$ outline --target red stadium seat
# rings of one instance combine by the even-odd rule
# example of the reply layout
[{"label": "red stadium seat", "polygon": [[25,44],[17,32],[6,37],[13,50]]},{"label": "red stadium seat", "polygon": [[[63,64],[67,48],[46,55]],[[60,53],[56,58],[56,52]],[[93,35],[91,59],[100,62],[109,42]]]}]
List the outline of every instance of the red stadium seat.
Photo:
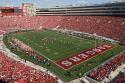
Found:
[{"label": "red stadium seat", "polygon": [[49,75],[50,74],[44,73],[46,72],[39,71],[29,66],[25,65],[10,58],[5,55],[4,53],[0,52],[0,80],[2,80],[6,82],[13,83],[36,83],[34,82],[41,83],[45,83],[43,82],[48,83],[58,83],[57,80],[58,79],[54,77]]}]

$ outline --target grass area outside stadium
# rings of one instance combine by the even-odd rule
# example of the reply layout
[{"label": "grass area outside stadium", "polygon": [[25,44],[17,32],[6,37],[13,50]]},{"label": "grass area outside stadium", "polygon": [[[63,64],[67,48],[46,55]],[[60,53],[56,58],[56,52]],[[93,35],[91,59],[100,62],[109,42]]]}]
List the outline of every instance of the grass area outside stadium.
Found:
[{"label": "grass area outside stadium", "polygon": [[[72,56],[72,55],[83,51],[91,48],[95,47],[95,39],[79,38],[66,35],[56,31],[44,30],[46,31],[40,31],[42,32],[37,31],[33,31],[19,32],[11,33],[7,35],[4,37],[4,41],[8,48],[10,48],[10,46],[9,42],[11,41],[11,37],[13,36],[17,38],[18,40],[22,41],[29,46],[34,49],[40,54],[43,55],[51,61],[48,62],[52,63],[48,66],[49,65],[42,63],[44,62],[39,62],[35,59],[28,56],[27,55],[27,54],[22,51],[17,51],[17,49],[9,49],[20,57],[24,59],[28,60],[36,64],[44,67],[48,69],[52,72],[56,74],[58,76],[64,81],[70,81],[76,78],[82,77],[85,73],[91,70],[97,66],[101,64],[110,58],[114,56],[119,53],[125,49],[125,47],[117,44],[114,48],[96,56],[68,70],[64,70],[56,65],[55,62],[55,61],[66,58],[67,57]],[[97,45],[106,44],[110,42],[105,42],[100,40],[96,40],[96,43]]]}]

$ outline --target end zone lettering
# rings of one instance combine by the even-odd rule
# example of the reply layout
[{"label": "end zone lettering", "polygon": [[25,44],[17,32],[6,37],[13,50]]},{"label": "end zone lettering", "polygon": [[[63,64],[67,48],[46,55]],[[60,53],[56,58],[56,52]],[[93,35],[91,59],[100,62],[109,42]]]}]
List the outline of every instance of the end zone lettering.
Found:
[{"label": "end zone lettering", "polygon": [[92,48],[88,50],[86,50],[82,52],[71,56],[61,60],[55,62],[61,67],[61,68],[66,69],[66,70],[71,68],[76,65],[81,63],[93,57],[106,51],[114,47],[115,46],[111,45],[105,44],[106,45],[101,45],[94,48]]}]

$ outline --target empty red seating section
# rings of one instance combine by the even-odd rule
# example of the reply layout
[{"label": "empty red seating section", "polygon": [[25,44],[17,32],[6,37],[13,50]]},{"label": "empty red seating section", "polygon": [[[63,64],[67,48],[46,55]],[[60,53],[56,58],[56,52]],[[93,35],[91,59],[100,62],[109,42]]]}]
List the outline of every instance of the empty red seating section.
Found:
[{"label": "empty red seating section", "polygon": [[0,80],[2,80],[6,82],[13,83],[58,83],[57,80],[57,78],[55,77],[53,77],[46,73],[42,72],[30,67],[23,64],[12,59],[8,57],[4,54],[1,52],[0,53]]}]

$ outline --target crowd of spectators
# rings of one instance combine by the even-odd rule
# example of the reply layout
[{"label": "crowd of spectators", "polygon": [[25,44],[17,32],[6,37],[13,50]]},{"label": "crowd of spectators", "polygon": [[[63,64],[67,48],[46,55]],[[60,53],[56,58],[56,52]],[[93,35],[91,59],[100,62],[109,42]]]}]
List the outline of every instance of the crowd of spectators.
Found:
[{"label": "crowd of spectators", "polygon": [[125,81],[125,72],[121,72],[109,83],[124,83]]},{"label": "crowd of spectators", "polygon": [[[0,17],[0,30],[7,31],[13,30],[16,29],[33,29],[52,28],[56,28],[73,30],[87,32],[92,34],[95,33],[101,36],[104,36],[113,39],[117,40],[121,40],[124,38],[125,32],[125,19],[124,17],[106,16],[31,16],[33,17],[28,16],[26,17]],[[41,75],[34,73],[38,73],[43,74],[43,72],[40,72],[33,69],[32,68],[19,63],[20,62],[16,62],[13,60],[8,58],[2,53],[0,53],[2,57],[0,57],[1,59],[0,63],[3,70],[2,71],[4,72],[0,72],[1,78],[7,81],[9,80],[22,81],[22,80],[33,81],[38,80],[38,78],[44,82],[44,78],[40,77]],[[101,80],[109,74],[110,74],[110,72],[114,70],[125,61],[125,55],[121,55],[116,58],[115,58],[101,67],[94,71],[90,74],[91,77],[97,80]],[[44,74],[48,76],[44,76],[42,77],[48,77],[52,78],[48,75],[46,74]],[[32,74],[32,75],[30,74],[31,72]],[[26,71],[29,70],[31,71]],[[30,80],[29,78],[30,76]],[[49,78],[45,78],[47,79]],[[20,72],[22,73],[19,73]],[[11,76],[13,77],[10,77]],[[52,79],[53,81],[53,78]]]},{"label": "crowd of spectators", "polygon": [[68,29],[73,30],[86,32],[91,33],[91,34],[96,33],[101,36],[104,36],[112,39],[119,40],[123,39],[123,38],[125,34],[125,26],[124,28],[125,24],[125,18],[123,17],[107,16],[28,16],[26,17],[0,17],[0,29],[3,30],[8,31],[12,29],[22,29],[20,28],[27,29],[34,29],[51,28],[55,28]]},{"label": "crowd of spectators", "polygon": [[125,44],[125,37],[122,41],[121,39],[121,42],[124,46]]},{"label": "crowd of spectators", "polygon": [[60,25],[61,28],[71,29],[73,30],[87,32],[93,34],[93,33],[97,33],[98,35],[106,37],[117,40],[121,40],[122,39],[124,34],[125,34],[124,29],[125,31],[125,18],[121,17],[107,16],[68,16],[64,17]]},{"label": "crowd of spectators", "polygon": [[11,83],[58,83],[57,79],[58,81],[57,77],[54,77],[50,75],[46,72],[43,72],[35,69],[31,67],[21,63],[18,61],[16,61],[6,56],[4,53],[0,52],[0,80],[4,82]]},{"label": "crowd of spectators", "polygon": [[120,65],[125,63],[125,53],[121,54],[118,56],[112,59],[98,68],[97,69],[92,71],[89,75],[90,77],[98,81],[102,81],[105,77],[109,79],[110,79],[109,75],[110,73],[118,68],[119,65],[120,67]]},{"label": "crowd of spectators", "polygon": [[[73,30],[87,32],[92,34],[95,33],[101,36],[105,36],[106,37],[117,40],[121,40],[124,38],[125,32],[125,18],[123,17],[105,16],[34,16],[32,17],[0,17],[0,30],[7,31],[13,30],[16,29],[33,29],[52,28],[56,28]],[[11,59],[1,52],[0,53],[0,80],[2,80],[6,82],[12,82],[14,81],[20,83],[36,83],[34,82],[43,83],[57,83],[57,79],[45,73],[34,69],[21,63]],[[103,80],[106,77],[119,66],[123,63],[125,62],[125,54],[121,54],[123,55],[120,55],[110,61],[92,72],[91,72],[89,76],[99,81]]]}]

